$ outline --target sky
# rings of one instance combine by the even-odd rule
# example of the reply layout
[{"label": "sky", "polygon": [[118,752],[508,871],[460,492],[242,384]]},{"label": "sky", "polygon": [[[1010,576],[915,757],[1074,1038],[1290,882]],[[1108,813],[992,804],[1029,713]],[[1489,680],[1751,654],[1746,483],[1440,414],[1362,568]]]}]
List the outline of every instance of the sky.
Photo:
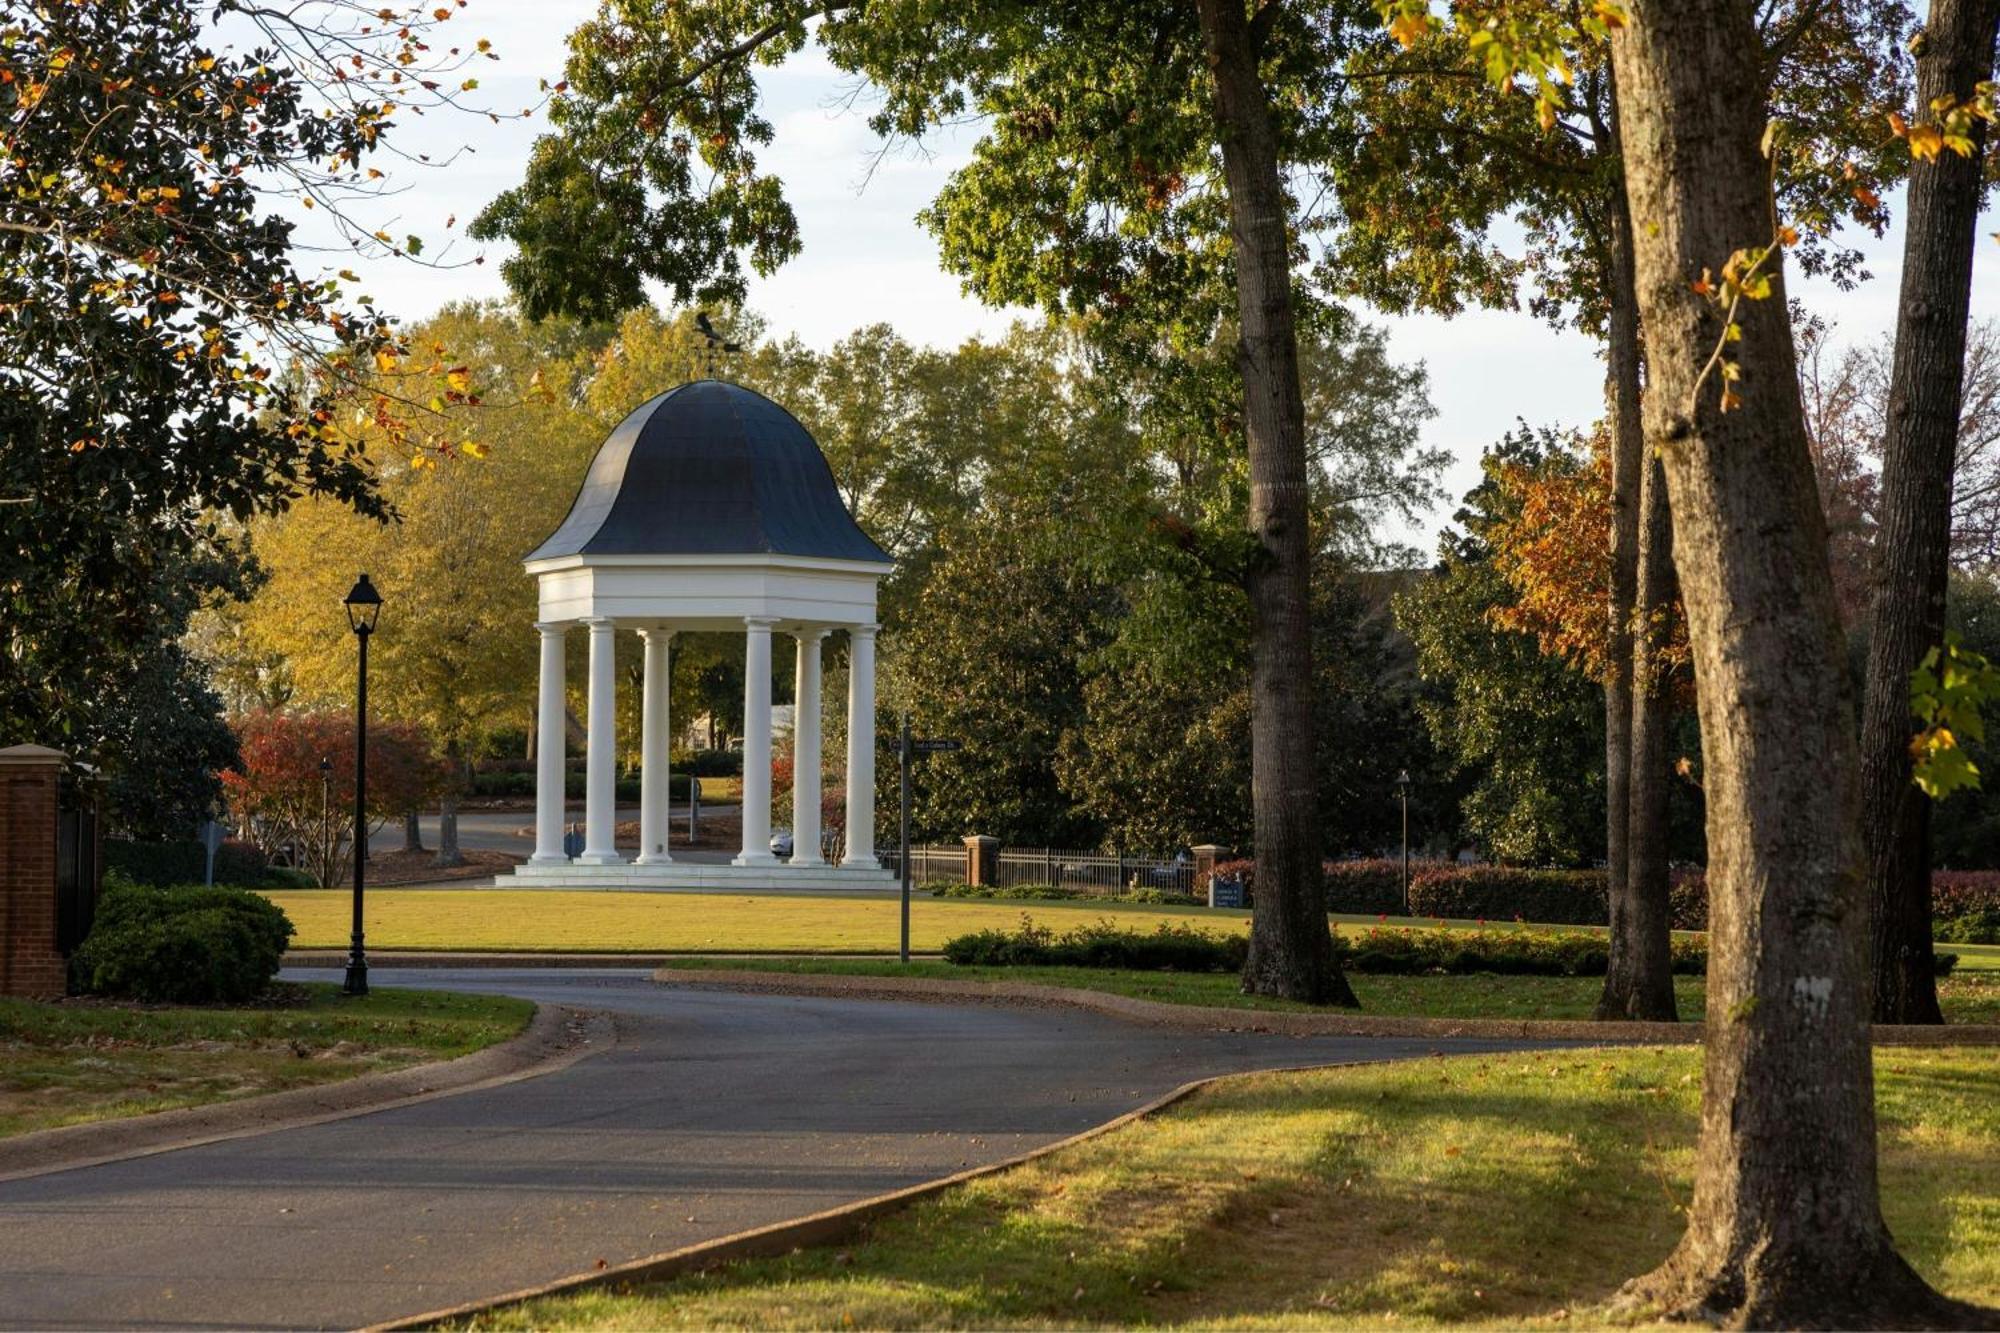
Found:
[{"label": "sky", "polygon": [[[760,79],[777,140],[763,155],[764,167],[782,179],[799,219],[804,252],[768,279],[752,277],[748,305],[768,320],[770,333],[824,349],[857,327],[885,320],[911,341],[945,346],[1001,330],[1028,311],[991,309],[963,294],[957,279],[939,268],[935,243],[915,220],[950,172],[968,159],[977,126],[942,134],[918,152],[898,152],[875,164],[876,141],[865,124],[869,95],[809,47]],[[1442,482],[1448,498],[1417,528],[1390,527],[1381,536],[1408,541],[1427,555],[1461,494],[1477,481],[1479,453],[1521,419],[1532,425],[1587,426],[1601,414],[1603,371],[1594,339],[1552,329],[1524,312],[1473,312],[1455,318],[1366,316],[1387,327],[1395,360],[1426,365],[1435,415],[1423,443],[1449,451],[1453,460]],[[395,170],[401,194],[366,205],[370,221],[396,234],[419,233],[433,256],[450,236],[444,221],[455,214],[459,231],[494,195],[518,182],[541,119],[489,121],[435,114],[401,126],[395,141],[403,151],[443,160],[461,145],[469,149],[446,166]],[[489,104],[500,109],[534,104],[540,79],[559,80],[568,31],[595,10],[595,0],[472,0],[453,39],[490,38],[501,59],[476,71]],[[505,295],[498,262],[506,249],[460,239],[446,253],[455,260],[485,254],[485,264],[433,269],[393,259],[359,262],[345,256],[328,266],[356,268],[387,309],[417,319],[450,300]],[[1869,343],[1892,332],[1902,239],[1898,226],[1879,241],[1863,236],[1871,279],[1852,291],[1793,277],[1790,293],[1832,324],[1837,343]],[[1976,254],[1973,317],[2000,317],[2000,248],[1989,213]],[[323,221],[301,214],[306,236]]]}]

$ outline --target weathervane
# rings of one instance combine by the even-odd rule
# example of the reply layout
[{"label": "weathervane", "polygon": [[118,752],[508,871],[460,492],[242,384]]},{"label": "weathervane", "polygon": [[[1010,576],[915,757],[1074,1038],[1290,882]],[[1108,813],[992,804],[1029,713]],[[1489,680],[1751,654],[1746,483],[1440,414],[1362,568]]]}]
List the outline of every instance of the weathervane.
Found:
[{"label": "weathervane", "polygon": [[741,344],[727,341],[714,328],[706,311],[698,311],[695,318],[696,328],[706,340],[704,360],[704,370],[707,377],[714,378],[717,353],[739,353],[743,350]]}]

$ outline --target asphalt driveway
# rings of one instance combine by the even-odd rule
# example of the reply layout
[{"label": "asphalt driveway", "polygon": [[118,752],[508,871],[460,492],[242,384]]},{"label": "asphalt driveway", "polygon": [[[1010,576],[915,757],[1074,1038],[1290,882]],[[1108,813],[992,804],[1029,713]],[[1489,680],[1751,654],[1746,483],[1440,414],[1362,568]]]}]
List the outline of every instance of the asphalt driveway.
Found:
[{"label": "asphalt driveway", "polygon": [[497,991],[615,1014],[617,1046],[543,1077],[329,1123],[0,1184],[0,1327],[350,1327],[455,1304],[816,1211],[1015,1154],[1102,1122],[1195,1077],[1230,1071],[1495,1049],[1522,1044],[1164,1032],[1078,1011],[780,997],[663,989],[638,971],[395,971],[374,971],[373,983]]}]

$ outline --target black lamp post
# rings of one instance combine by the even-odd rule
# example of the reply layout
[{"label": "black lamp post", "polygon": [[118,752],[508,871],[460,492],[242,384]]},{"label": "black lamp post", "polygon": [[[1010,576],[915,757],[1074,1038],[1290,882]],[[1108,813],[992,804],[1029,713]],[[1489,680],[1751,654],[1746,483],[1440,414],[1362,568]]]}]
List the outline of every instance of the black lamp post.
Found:
[{"label": "black lamp post", "polygon": [[369,639],[376,626],[383,600],[364,572],[344,601],[350,625],[358,639],[359,649],[357,692],[353,856],[352,935],[343,993],[353,997],[368,994],[367,969],[364,950],[363,911],[366,815],[367,656]]},{"label": "black lamp post", "polygon": [[1406,769],[1399,771],[1395,782],[1401,805],[1402,835],[1402,868],[1403,912],[1406,917],[1410,914],[1410,871],[1408,803],[1410,779]]},{"label": "black lamp post", "polygon": [[323,875],[332,863],[330,820],[330,794],[332,763],[330,756],[322,756],[318,766],[322,782],[322,824],[319,853]]}]

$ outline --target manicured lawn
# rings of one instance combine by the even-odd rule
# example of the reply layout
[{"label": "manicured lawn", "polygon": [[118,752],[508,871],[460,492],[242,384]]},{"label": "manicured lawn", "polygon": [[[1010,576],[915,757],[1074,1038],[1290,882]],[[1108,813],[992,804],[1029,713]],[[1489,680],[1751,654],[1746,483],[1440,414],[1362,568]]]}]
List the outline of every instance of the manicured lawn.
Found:
[{"label": "manicured lawn", "polygon": [[[368,942],[374,948],[616,952],[651,952],[894,953],[898,943],[898,904],[894,897],[869,898],[545,890],[452,890],[382,889],[366,895]],[[949,937],[979,929],[1013,929],[1025,915],[1059,930],[1105,918],[1144,930],[1162,923],[1196,924],[1218,932],[1247,930],[1248,911],[1099,902],[944,899],[919,894],[912,901],[912,948],[935,953]],[[282,890],[269,893],[296,925],[295,948],[345,948],[350,900],[345,890]],[[2000,968],[2000,946],[1947,946],[1963,958],[1961,968]],[[1343,928],[1376,926],[1380,917],[1334,917]],[[1434,925],[1433,921],[1389,918],[1389,924]],[[1479,923],[1454,921],[1448,925],[1470,927]]]},{"label": "manicured lawn", "polygon": [[[893,961],[825,959],[734,959],[690,958],[673,960],[676,967],[891,976],[920,976],[961,980],[1020,981],[1105,991],[1159,1002],[1251,1009],[1304,1009],[1309,1006],[1241,994],[1236,976],[1060,967],[961,967],[938,961],[914,961],[906,967]],[[1393,976],[1350,973],[1349,979],[1367,1014],[1460,1018],[1589,1019],[1601,989],[1601,978],[1474,975],[1448,976]],[[2000,1023],[2000,973],[1985,971],[1943,979],[1938,989],[1949,1022]],[[1690,976],[1675,979],[1682,1019],[1697,1020],[1703,1012],[1703,979]]]},{"label": "manicured lawn", "polygon": [[342,999],[331,985],[279,986],[273,1003],[234,1007],[151,1007],[75,1000],[52,1003],[0,998],[0,1136],[67,1124],[140,1114],[335,1081],[362,1074],[465,1054],[518,1034],[534,1011],[531,1002],[506,997],[379,989],[361,1001]]},{"label": "manicured lawn", "polygon": [[[1476,1057],[1229,1080],[1160,1115],[878,1221],[861,1240],[635,1290],[587,1292],[500,1311],[473,1324],[481,1328],[839,1328],[1159,1326],[1274,1328],[1598,1326],[1597,1308],[1625,1281],[1663,1259],[1682,1229],[1696,1128],[1699,1057],[1694,1050],[1629,1049]],[[1963,1049],[1885,1052],[1879,1061],[1883,1188],[1888,1221],[1906,1256],[1948,1294],[1992,1305],[2000,1295],[2000,1051]]]},{"label": "manicured lawn", "polygon": [[[894,897],[869,898],[538,890],[389,890],[368,893],[365,902],[368,943],[377,948],[617,951],[896,952],[899,904]],[[950,936],[986,928],[1012,929],[1025,913],[1059,928],[1107,917],[1148,930],[1157,922],[1193,920],[1223,932],[1247,929],[1248,912],[1119,904],[950,900],[924,896],[912,900],[912,945],[920,951],[936,951]],[[268,895],[286,911],[297,929],[292,947],[345,947],[350,898],[342,891],[273,891]]]}]

